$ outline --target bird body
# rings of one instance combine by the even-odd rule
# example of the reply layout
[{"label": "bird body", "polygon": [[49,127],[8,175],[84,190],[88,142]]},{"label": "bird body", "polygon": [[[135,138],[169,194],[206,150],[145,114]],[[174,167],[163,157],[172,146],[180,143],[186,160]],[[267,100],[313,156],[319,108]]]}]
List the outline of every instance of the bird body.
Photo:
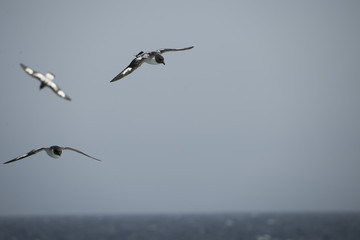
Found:
[{"label": "bird body", "polygon": [[17,161],[30,156],[38,153],[42,151],[45,151],[50,157],[55,158],[59,158],[61,155],[63,150],[69,150],[74,151],[81,154],[98,161],[102,161],[98,159],[84,153],[74,148],[68,147],[60,147],[55,145],[47,148],[45,147],[34,149],[27,153],[11,160],[4,163],[5,164],[11,163],[12,162]]},{"label": "bird body", "polygon": [[178,49],[168,49],[170,48],[164,49],[160,49],[155,51],[149,52],[142,52],[144,51],[139,52],[136,56],[126,68],[110,81],[111,82],[117,81],[133,72],[135,70],[139,67],[145,62],[152,65],[163,64],[165,65],[164,58],[161,54],[172,51],[181,51],[188,50],[193,48],[193,46],[191,47],[184,48]]},{"label": "bird body", "polygon": [[34,71],[34,70],[28,67],[23,64],[20,64],[20,65],[26,73],[33,77],[37,79],[41,82],[40,87],[40,89],[42,89],[47,86],[48,87],[59,96],[65,99],[70,101],[71,100],[70,97],[67,96],[64,91],[62,91],[54,81],[55,75],[51,73],[46,73],[44,76],[42,73]]}]

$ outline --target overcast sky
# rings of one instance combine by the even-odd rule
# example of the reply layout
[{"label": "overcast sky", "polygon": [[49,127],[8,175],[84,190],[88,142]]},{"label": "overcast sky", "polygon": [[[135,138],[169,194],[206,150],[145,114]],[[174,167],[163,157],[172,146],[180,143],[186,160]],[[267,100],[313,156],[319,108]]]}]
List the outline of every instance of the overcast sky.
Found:
[{"label": "overcast sky", "polygon": [[[99,162],[70,151],[65,151],[60,159],[53,159],[43,152],[17,162],[0,166],[0,215],[65,214],[190,213],[285,211],[360,211],[360,43],[360,1],[195,1],[191,0],[175,1],[19,1],[0,1],[0,61],[1,77],[0,100],[0,161],[5,162],[36,148],[54,145],[75,147],[103,161]],[[126,67],[138,52],[167,48],[179,48],[193,46],[193,50],[164,54],[166,66],[143,64],[138,70],[116,82],[109,81]],[[39,82],[26,74],[20,67],[20,62],[42,73],[51,72],[55,74],[55,81],[73,99],[69,102],[60,98],[47,88],[39,90]]]}]

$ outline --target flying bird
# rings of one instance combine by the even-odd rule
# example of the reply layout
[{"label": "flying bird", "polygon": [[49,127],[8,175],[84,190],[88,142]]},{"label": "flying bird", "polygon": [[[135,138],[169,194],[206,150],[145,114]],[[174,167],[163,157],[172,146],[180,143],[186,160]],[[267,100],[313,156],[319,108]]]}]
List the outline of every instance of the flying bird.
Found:
[{"label": "flying bird", "polygon": [[26,73],[37,79],[41,82],[40,89],[40,90],[44,88],[46,86],[50,88],[52,90],[59,96],[65,99],[70,101],[71,100],[70,97],[67,96],[64,91],[62,91],[54,81],[55,75],[49,72],[44,75],[41,73],[37,72],[32,69],[28,67],[23,64],[20,64],[20,65]]},{"label": "flying bird", "polygon": [[149,52],[142,52],[144,51],[139,52],[129,65],[126,68],[110,81],[111,82],[117,81],[118,80],[128,75],[141,66],[144,62],[155,65],[158,64],[164,64],[165,66],[164,58],[161,54],[168,52],[177,51],[181,51],[188,50],[193,48],[193,46],[190,47],[178,49],[160,49],[155,51]]},{"label": "flying bird", "polygon": [[5,164],[11,163],[12,162],[17,161],[30,156],[38,153],[42,151],[46,151],[46,153],[50,156],[54,158],[59,158],[61,155],[63,150],[70,150],[84,155],[95,160],[100,161],[102,160],[100,160],[84,153],[76,149],[69,147],[60,147],[55,145],[47,148],[40,148],[34,149],[27,153],[11,160],[4,163]]}]

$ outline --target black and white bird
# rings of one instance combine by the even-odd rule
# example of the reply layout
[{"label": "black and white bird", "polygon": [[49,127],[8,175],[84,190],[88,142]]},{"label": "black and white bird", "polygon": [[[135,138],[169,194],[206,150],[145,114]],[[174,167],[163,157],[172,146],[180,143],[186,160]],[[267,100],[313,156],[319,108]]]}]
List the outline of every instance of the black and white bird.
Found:
[{"label": "black and white bird", "polygon": [[59,96],[65,99],[70,101],[71,100],[70,97],[67,96],[64,91],[62,91],[54,81],[55,75],[49,72],[44,75],[41,73],[37,72],[32,69],[28,67],[23,64],[20,64],[20,65],[26,73],[37,79],[41,82],[40,89],[40,90],[44,88],[46,86],[50,88],[52,90]]},{"label": "black and white bird", "polygon": [[11,160],[4,163],[5,164],[6,164],[17,161],[30,156],[38,153],[42,151],[46,151],[46,153],[50,156],[54,158],[59,158],[61,155],[63,150],[70,150],[84,155],[95,160],[100,161],[102,160],[100,160],[84,153],[76,149],[69,147],[60,147],[55,145],[47,148],[46,147],[34,149],[27,153]]},{"label": "black and white bird", "polygon": [[139,52],[129,65],[126,68],[110,81],[111,82],[117,81],[118,80],[128,75],[138,68],[139,67],[145,62],[147,63],[156,65],[157,64],[164,64],[165,66],[164,58],[161,54],[168,52],[177,51],[181,51],[188,50],[193,48],[193,46],[190,47],[178,49],[168,49],[168,48],[156,50],[157,51],[147,52],[142,52],[144,51]]}]

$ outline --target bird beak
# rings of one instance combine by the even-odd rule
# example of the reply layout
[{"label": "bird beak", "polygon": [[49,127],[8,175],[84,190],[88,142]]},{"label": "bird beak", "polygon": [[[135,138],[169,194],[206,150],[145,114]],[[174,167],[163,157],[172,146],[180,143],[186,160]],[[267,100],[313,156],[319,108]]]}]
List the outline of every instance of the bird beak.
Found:
[{"label": "bird beak", "polygon": [[161,62],[164,64],[165,66],[165,62]]}]

